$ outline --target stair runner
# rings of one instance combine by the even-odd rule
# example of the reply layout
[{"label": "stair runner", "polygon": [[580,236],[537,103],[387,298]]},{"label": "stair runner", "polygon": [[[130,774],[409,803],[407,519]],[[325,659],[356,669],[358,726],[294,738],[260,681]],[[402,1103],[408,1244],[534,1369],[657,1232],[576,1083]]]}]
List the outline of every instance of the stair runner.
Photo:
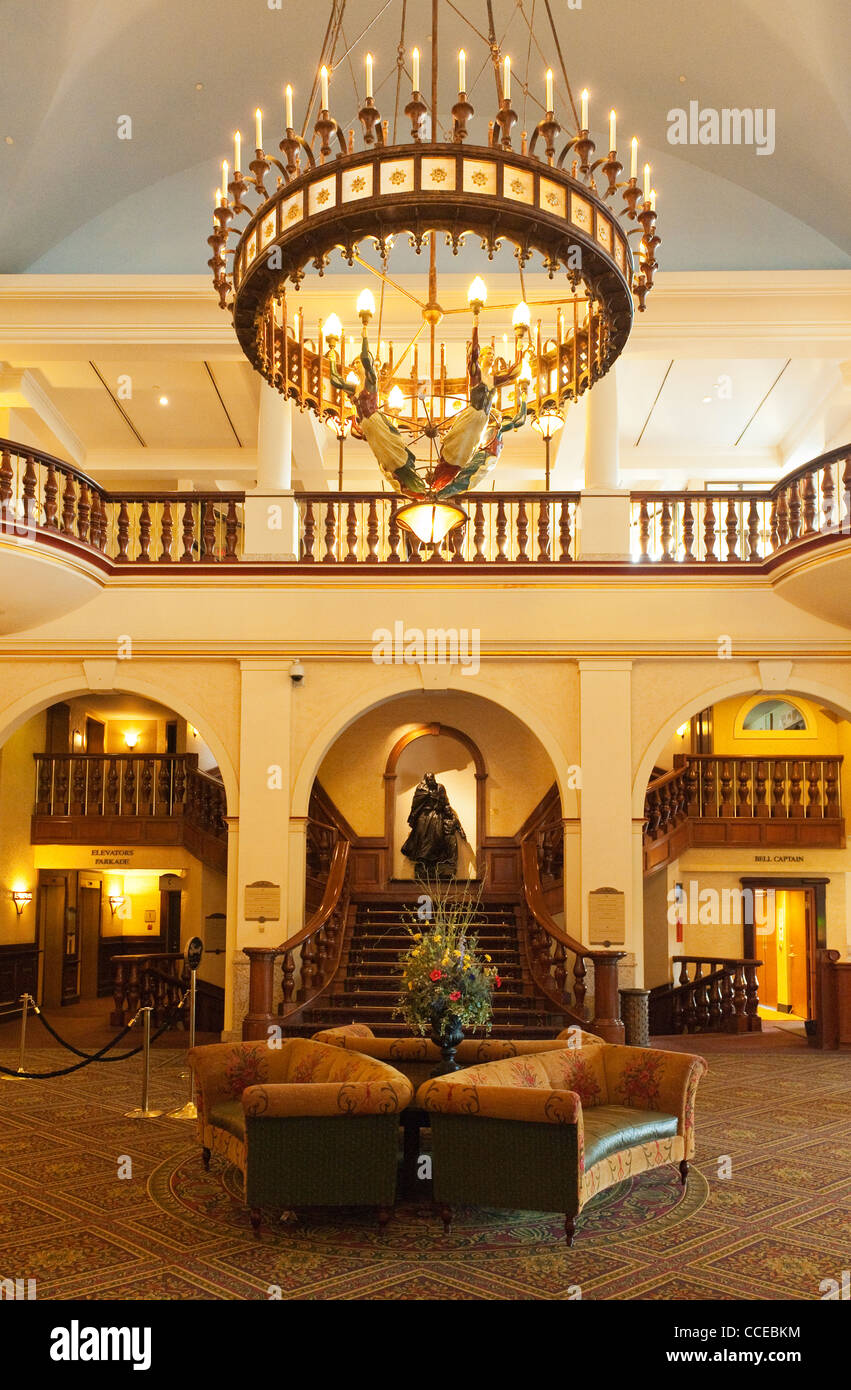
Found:
[{"label": "stair runner", "polygon": [[[401,956],[412,942],[399,905],[382,899],[357,902],[356,913],[335,980],[313,1005],[306,1006],[300,1023],[287,1025],[287,1033],[309,1036],[319,1030],[354,1023],[366,1023],[377,1036],[403,1036],[410,1031],[393,1013],[401,990]],[[536,989],[527,968],[518,935],[517,904],[513,902],[482,903],[470,932],[476,934],[481,952],[490,955],[503,984],[495,993],[491,1034],[478,1029],[472,1034],[497,1038],[549,1038],[572,1019],[554,1012],[554,1006]]]}]

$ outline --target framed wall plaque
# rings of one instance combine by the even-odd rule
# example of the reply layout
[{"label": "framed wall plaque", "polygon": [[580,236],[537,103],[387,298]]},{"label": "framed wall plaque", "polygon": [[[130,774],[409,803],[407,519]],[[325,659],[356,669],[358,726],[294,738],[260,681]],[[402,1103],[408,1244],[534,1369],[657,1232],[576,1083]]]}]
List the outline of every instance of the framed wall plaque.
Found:
[{"label": "framed wall plaque", "polygon": [[249,921],[280,921],[280,885],[267,881],[256,881],[245,885],[244,894],[244,920]]},{"label": "framed wall plaque", "polygon": [[609,887],[603,887],[589,892],[589,944],[607,946],[625,945],[625,896],[623,892]]}]

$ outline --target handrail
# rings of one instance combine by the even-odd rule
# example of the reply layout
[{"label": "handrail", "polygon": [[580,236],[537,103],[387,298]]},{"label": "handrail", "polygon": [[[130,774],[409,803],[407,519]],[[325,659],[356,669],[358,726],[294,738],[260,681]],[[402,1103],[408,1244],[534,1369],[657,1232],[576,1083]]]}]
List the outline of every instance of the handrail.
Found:
[{"label": "handrail", "polygon": [[335,844],[325,890],[319,907],[303,928],[295,937],[284,942],[276,948],[276,954],[282,954],[293,950],[307,940],[328,921],[338,902],[344,884],[350,846],[348,841],[341,839]]},{"label": "handrail", "polygon": [[672,963],[683,963],[706,964],[725,966],[737,965],[758,967],[764,963],[761,959],[756,959],[737,957],[722,957],[717,955],[704,957],[692,955],[675,955],[671,957]]},{"label": "handrail", "polygon": [[[530,835],[521,842],[522,879],[524,900],[536,928],[529,933],[526,948],[531,973],[536,985],[559,1011],[569,1010],[580,1023],[584,1020],[585,978],[587,972],[585,964],[586,948],[558,926],[552,917],[545,903],[538,865],[536,845]],[[565,998],[566,951],[572,951],[575,957],[573,966],[574,987],[572,1000]]]},{"label": "handrail", "polygon": [[549,912],[544,899],[537,862],[536,847],[529,837],[521,843],[521,861],[523,876],[523,890],[526,901],[536,920],[551,938],[578,956],[586,954],[588,949],[559,927]]}]

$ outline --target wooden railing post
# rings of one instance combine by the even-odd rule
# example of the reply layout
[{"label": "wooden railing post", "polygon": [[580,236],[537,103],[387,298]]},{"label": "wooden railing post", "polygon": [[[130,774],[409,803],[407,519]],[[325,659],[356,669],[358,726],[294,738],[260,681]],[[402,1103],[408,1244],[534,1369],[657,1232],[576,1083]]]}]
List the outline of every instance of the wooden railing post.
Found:
[{"label": "wooden railing post", "polygon": [[594,1003],[595,1015],[590,1028],[610,1043],[623,1043],[625,1034],[623,1021],[620,1016],[620,999],[618,981],[618,964],[626,955],[626,951],[589,951],[584,954],[594,965]]},{"label": "wooden railing post", "polygon": [[249,957],[249,991],[248,1012],[242,1023],[243,1040],[264,1040],[270,1037],[269,1029],[278,1024],[278,1017],[273,1007],[274,997],[274,962],[278,952],[277,948],[245,947],[242,952]]}]

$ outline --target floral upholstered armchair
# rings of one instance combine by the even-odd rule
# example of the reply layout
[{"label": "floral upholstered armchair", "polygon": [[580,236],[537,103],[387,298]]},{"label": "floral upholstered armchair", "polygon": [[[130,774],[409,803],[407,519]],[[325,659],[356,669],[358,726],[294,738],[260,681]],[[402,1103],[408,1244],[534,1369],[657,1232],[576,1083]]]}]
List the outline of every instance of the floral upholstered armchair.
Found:
[{"label": "floral upholstered armchair", "polygon": [[205,1168],[215,1151],[242,1170],[253,1230],[259,1235],[262,1206],[377,1206],[380,1225],[385,1225],[395,1198],[399,1115],[412,1098],[413,1086],[401,1073],[375,1059],[303,1039],[291,1039],[274,1048],[262,1041],[212,1045],[193,1049],[188,1056],[195,1080],[199,1136]]},{"label": "floral upholstered armchair", "polygon": [[[416,1086],[429,1079],[435,1067],[442,1059],[442,1053],[429,1038],[409,1036],[396,1038],[376,1037],[367,1025],[354,1023],[318,1032],[313,1035],[315,1040],[384,1061],[397,1068]],[[602,1043],[602,1039],[577,1027],[563,1029],[554,1039],[466,1039],[459,1044],[455,1054],[457,1062],[464,1066],[550,1051],[558,1047],[573,1048]]]},{"label": "floral upholstered armchair", "polygon": [[564,1212],[567,1243],[573,1244],[576,1215],[596,1193],[649,1169],[677,1163],[684,1186],[694,1148],[694,1109],[697,1084],[707,1068],[700,1056],[606,1044],[566,1049],[489,1063],[426,1082],[417,1090],[416,1105],[432,1113],[433,1191],[443,1210],[444,1226],[449,1229],[452,1203],[501,1208]]}]

